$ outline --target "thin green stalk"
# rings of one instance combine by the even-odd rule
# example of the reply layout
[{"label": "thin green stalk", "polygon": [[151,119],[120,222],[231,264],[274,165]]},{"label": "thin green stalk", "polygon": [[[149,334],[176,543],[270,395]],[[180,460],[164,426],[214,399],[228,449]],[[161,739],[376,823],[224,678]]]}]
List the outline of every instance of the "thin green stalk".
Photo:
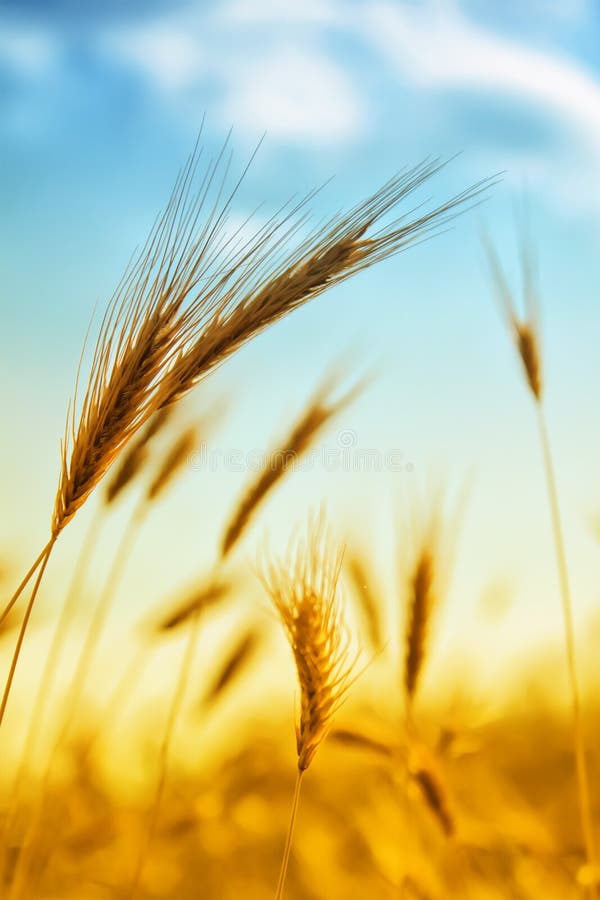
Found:
[{"label": "thin green stalk", "polygon": [[[565,648],[572,709],[574,750],[576,765],[581,824],[588,863],[593,870],[596,864],[596,846],[590,795],[589,779],[585,748],[585,743],[580,690],[576,661],[575,635],[574,630],[572,600],[556,478],[550,440],[544,410],[541,403],[536,403],[538,424],[546,477],[552,527],[554,537],[556,561],[564,624]],[[589,886],[589,897],[594,900],[598,897],[597,887],[594,883]]]},{"label": "thin green stalk", "polygon": [[284,890],[291,851],[300,797],[300,793],[304,771],[298,768],[296,778],[288,829],[280,871],[275,900],[281,900]]},{"label": "thin green stalk", "polygon": [[129,900],[134,900],[138,893],[146,859],[156,833],[159,812],[166,784],[171,746],[176,723],[180,713],[195,653],[200,619],[200,615],[196,611],[192,620],[185,652],[180,669],[167,720],[159,753],[159,770],[155,794],[149,818],[149,824],[138,856],[129,894]]}]

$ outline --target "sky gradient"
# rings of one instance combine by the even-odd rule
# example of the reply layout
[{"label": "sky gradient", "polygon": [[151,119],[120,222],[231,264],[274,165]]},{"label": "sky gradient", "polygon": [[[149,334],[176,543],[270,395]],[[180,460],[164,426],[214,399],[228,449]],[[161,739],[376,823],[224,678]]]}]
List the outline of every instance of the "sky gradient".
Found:
[{"label": "sky gradient", "polygon": [[[296,476],[271,502],[246,550],[266,531],[286,537],[307,508],[324,499],[338,523],[348,523],[377,546],[392,584],[395,528],[404,501],[433,483],[468,497],[451,600],[465,615],[445,624],[448,647],[467,636],[506,663],[519,633],[524,647],[536,636],[561,633],[534,419],[512,349],[493,302],[479,236],[487,229],[518,286],[515,208],[525,200],[539,258],[549,417],[555,443],[578,600],[587,622],[598,608],[598,544],[590,524],[600,507],[598,401],[600,158],[600,14],[593,0],[374,2],[122,2],[4,2],[0,10],[0,292],[0,368],[4,430],[1,452],[2,545],[24,562],[45,536],[58,472],[58,444],[83,338],[93,307],[106,303],[135,246],[144,239],[205,119],[204,141],[216,153],[231,126],[236,170],[240,171],[264,133],[264,139],[232,210],[238,222],[259,205],[258,223],[293,194],[302,195],[334,176],[310,205],[316,220],[365,198],[400,168],[429,156],[454,159],[417,198],[440,200],[490,175],[504,173],[484,204],[458,220],[450,232],[356,277],[276,326],[227,364],[192,400],[188,415],[198,412],[208,396],[228,396],[232,408],[216,439],[221,450],[263,448],[284,432],[332,360],[350,348],[359,370],[374,365],[380,378],[326,437],[334,448],[344,428],[360,448],[397,449],[409,465],[402,473],[327,473],[322,466]],[[147,583],[167,589],[176,569],[189,574],[212,559],[214,539],[247,474],[221,466],[215,474],[194,470],[149,528],[138,557]],[[515,605],[502,625],[476,624],[480,596],[500,578],[514,589]],[[154,564],[148,548],[159,546],[168,515],[181,526],[169,569]],[[139,589],[140,567],[131,566],[130,586]]]}]

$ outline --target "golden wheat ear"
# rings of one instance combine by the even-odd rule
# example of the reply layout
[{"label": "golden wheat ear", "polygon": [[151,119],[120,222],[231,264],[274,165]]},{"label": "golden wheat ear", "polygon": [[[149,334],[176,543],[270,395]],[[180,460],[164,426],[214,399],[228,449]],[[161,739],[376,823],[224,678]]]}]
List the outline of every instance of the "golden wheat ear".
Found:
[{"label": "golden wheat ear", "polygon": [[355,658],[350,656],[348,635],[342,621],[338,585],[344,549],[333,542],[323,517],[310,519],[306,535],[291,545],[286,559],[266,561],[260,571],[262,580],[278,613],[293,654],[300,688],[300,714],[296,729],[297,771],[290,818],[275,899],[281,900],[286,879],[303,776],[311,764],[332,723],[334,715],[343,701],[351,684]]},{"label": "golden wheat ear", "polygon": [[404,655],[402,674],[407,716],[410,721],[415,700],[421,684],[430,650],[431,629],[440,605],[447,591],[455,552],[455,546],[459,530],[459,519],[463,512],[464,496],[460,497],[455,507],[451,511],[447,506],[442,495],[438,492],[432,497],[420,502],[404,524],[404,533],[399,537],[402,561],[400,575],[402,583],[401,593],[405,612],[403,641]]},{"label": "golden wheat ear", "polygon": [[77,400],[78,377],[62,444],[60,472],[51,523],[51,538],[6,609],[10,607],[37,570],[38,576],[23,620],[0,707],[1,724],[24,636],[43,572],[59,535],[80,509],[132,438],[153,414],[177,401],[205,376],[255,335],[336,283],[446,227],[459,212],[476,203],[494,180],[485,181],[419,215],[402,214],[384,227],[381,221],[443,166],[439,161],[427,161],[394,177],[345,216],[335,218],[286,255],[283,251],[302,225],[307,197],[294,209],[281,212],[247,242],[240,241],[240,229],[231,236],[226,233],[227,214],[241,178],[227,196],[228,140],[216,160],[209,163],[201,179],[198,174],[202,151],[199,140],[179,176],[167,207],[157,220],[140,252],[132,259],[102,319],[81,404]]},{"label": "golden wheat ear", "polygon": [[338,583],[344,548],[334,544],[323,517],[311,519],[306,535],[290,548],[287,559],[269,562],[262,567],[262,580],[278,612],[294,657],[300,689],[300,717],[297,726],[298,768],[302,771],[309,767],[320,744],[325,737],[333,717],[343,700],[350,684],[354,663],[349,648],[349,637],[342,620]]}]

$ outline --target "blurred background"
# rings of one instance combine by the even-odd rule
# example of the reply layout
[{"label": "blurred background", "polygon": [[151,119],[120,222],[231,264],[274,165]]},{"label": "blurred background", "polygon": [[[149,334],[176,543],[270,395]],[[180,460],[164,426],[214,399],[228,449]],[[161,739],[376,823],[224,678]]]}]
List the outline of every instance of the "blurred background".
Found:
[{"label": "blurred background", "polygon": [[[324,503],[336,531],[361,543],[378,575],[392,648],[401,643],[399,571],[407,509],[441,489],[460,509],[452,571],[436,624],[428,680],[432,694],[468,682],[485,708],[494,709],[538,662],[552,703],[564,703],[562,623],[535,423],[516,357],[495,302],[480,237],[490,233],[520,299],[518,211],[525,206],[538,257],[548,419],[554,443],[574,590],[577,633],[587,685],[594,685],[595,648],[600,634],[600,489],[596,486],[600,448],[598,359],[600,259],[600,12],[594,0],[409,0],[405,2],[222,0],[215,2],[4,0],[0,9],[0,369],[2,406],[0,560],[6,596],[47,538],[59,466],[59,445],[84,337],[94,309],[96,324],[134,249],[143,242],[201,128],[208,153],[217,154],[232,127],[233,174],[240,173],[264,136],[232,207],[234,225],[253,213],[259,226],[285,201],[324,185],[309,205],[316,221],[363,200],[402,167],[432,156],[450,161],[415,199],[441,201],[487,176],[503,173],[482,204],[456,220],[449,231],[341,284],[260,336],[197,389],[178,413],[181,428],[217,408],[223,413],[188,457],[183,475],[153,513],[132,546],[98,671],[116,679],[134,626],[158,603],[208,571],[215,559],[221,530],[252,473],[252,461],[284,436],[328,368],[341,356],[350,381],[365,370],[376,374],[368,389],[319,436],[314,464],[294,473],[268,501],[235,553],[240,566],[252,565],[264,540],[281,547],[308,509]],[[65,537],[50,567],[15,689],[24,697],[39,677],[47,631],[94,512],[92,503]],[[98,540],[84,591],[97,593],[136,500],[127,498]],[[293,674],[282,638],[264,665],[262,686],[278,681],[283,709],[292,698]],[[146,673],[148,697],[166,687],[179,647]],[[220,643],[227,626],[216,624],[204,639],[204,661]],[[268,810],[250,803],[239,815],[267,829]],[[358,461],[363,450],[396,461],[372,467]],[[325,463],[327,450],[351,451],[333,472]],[[250,573],[249,603],[267,605]],[[24,722],[19,705],[9,711],[16,734]],[[166,874],[155,891],[169,894],[173,883]],[[88,689],[102,693],[106,685],[98,673]],[[376,677],[366,695],[383,690]],[[321,896],[304,885],[298,896]]]}]

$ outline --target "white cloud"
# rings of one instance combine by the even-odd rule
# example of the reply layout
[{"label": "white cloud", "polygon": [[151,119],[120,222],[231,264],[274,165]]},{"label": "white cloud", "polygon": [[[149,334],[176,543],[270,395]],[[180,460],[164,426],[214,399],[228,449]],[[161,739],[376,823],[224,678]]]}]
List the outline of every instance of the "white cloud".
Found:
[{"label": "white cloud", "polygon": [[453,4],[430,2],[417,8],[386,3],[365,7],[361,17],[361,24],[372,41],[387,56],[406,79],[423,87],[452,88],[467,88],[471,91],[512,94],[528,100],[574,126],[587,141],[594,153],[600,152],[600,84],[593,74],[572,60],[536,50],[522,43],[499,36],[466,20]]},{"label": "white cloud", "polygon": [[102,41],[103,49],[111,55],[137,68],[159,87],[168,91],[178,91],[194,86],[205,73],[207,65],[205,53],[201,44],[196,35],[173,22],[164,22],[156,21],[151,24],[116,30],[105,34]]},{"label": "white cloud", "polygon": [[270,137],[327,142],[353,138],[363,125],[363,114],[356,91],[344,70],[318,51],[312,49],[290,46],[275,48],[266,55],[253,59],[246,59],[231,71],[225,117],[255,132],[266,129]]},{"label": "white cloud", "polygon": [[[270,137],[317,143],[329,143],[354,137],[362,126],[363,113],[357,90],[346,70],[315,44],[312,32],[285,42],[269,17],[269,26],[261,25],[261,40],[258,46],[246,37],[247,23],[244,18],[276,15],[278,7],[263,0],[253,0],[248,4],[223,8],[216,17],[185,13],[147,24],[124,27],[104,33],[99,42],[101,51],[112,59],[134,68],[157,87],[169,94],[170,101],[180,102],[187,116],[191,103],[199,102],[208,85],[219,98],[218,115],[227,123],[248,131],[253,137],[265,129]],[[276,25],[289,26],[299,17],[283,8]],[[300,17],[312,21],[317,14],[318,4],[308,4]],[[205,108],[206,99],[201,102],[201,110]]]}]

